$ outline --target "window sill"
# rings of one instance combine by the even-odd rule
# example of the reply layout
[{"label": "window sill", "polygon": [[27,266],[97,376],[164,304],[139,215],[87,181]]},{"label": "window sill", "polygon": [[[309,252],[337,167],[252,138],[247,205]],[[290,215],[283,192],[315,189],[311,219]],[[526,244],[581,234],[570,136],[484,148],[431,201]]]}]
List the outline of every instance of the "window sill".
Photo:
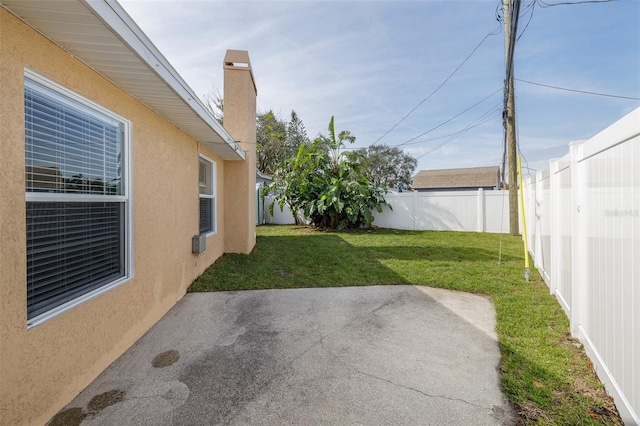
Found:
[{"label": "window sill", "polygon": [[132,276],[128,277],[124,277],[112,283],[99,288],[66,303],[39,315],[27,321],[27,330],[30,330],[43,324],[77,307],[98,297],[103,294],[116,288],[132,280],[135,277]]}]

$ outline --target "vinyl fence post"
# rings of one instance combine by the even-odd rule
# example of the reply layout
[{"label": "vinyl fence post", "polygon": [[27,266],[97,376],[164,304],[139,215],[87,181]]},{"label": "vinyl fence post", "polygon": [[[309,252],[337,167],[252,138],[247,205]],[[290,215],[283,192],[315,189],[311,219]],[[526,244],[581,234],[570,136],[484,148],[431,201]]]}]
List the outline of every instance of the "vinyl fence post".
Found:
[{"label": "vinyl fence post", "polygon": [[418,230],[418,221],[417,217],[418,213],[418,191],[414,191],[413,198],[413,209],[412,213],[413,221],[413,231]]},{"label": "vinyl fence post", "polygon": [[[537,271],[543,270],[543,254],[547,256],[547,253],[543,253],[542,244],[542,221],[543,219],[541,209],[542,211],[542,205],[544,201],[543,196],[543,171],[537,171],[535,175],[535,209],[536,227],[534,243],[534,266],[539,270]],[[542,271],[540,275],[543,275]]]},{"label": "vinyl fence post", "polygon": [[585,209],[581,204],[584,202],[582,194],[585,183],[579,162],[579,157],[581,153],[581,144],[577,143],[570,143],[570,150],[571,172],[571,220],[572,224],[571,233],[571,255],[572,259],[571,270],[571,295],[570,328],[572,336],[580,338],[580,326],[584,319],[581,314],[584,308],[582,301],[583,301],[588,277],[583,271],[586,266],[583,259],[584,255],[583,245],[587,243],[584,233],[582,232],[584,217],[584,212],[580,211]]},{"label": "vinyl fence post", "polygon": [[485,208],[485,197],[483,188],[478,188],[477,203],[477,219],[478,217],[477,230],[479,232],[485,232],[485,213],[486,215]]},{"label": "vinyl fence post", "polygon": [[550,270],[547,275],[550,277],[549,290],[551,294],[556,295],[558,284],[558,279],[562,261],[559,249],[559,242],[560,238],[559,234],[558,221],[561,216],[558,204],[558,196],[560,189],[558,172],[559,168],[559,162],[556,158],[549,161],[549,198],[550,206],[549,210],[550,222],[550,251],[549,255],[550,263]]}]

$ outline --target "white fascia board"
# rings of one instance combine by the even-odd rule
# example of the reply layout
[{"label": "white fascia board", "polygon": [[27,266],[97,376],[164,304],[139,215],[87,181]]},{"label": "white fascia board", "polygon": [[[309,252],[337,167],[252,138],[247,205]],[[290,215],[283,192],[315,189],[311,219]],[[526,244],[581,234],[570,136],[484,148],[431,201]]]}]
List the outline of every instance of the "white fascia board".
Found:
[{"label": "white fascia board", "polygon": [[188,85],[122,7],[115,0],[79,0],[84,4],[101,20],[152,70],[187,104],[191,107],[194,112],[224,141],[232,148],[241,159],[245,160],[245,153],[228,132],[210,113]]}]

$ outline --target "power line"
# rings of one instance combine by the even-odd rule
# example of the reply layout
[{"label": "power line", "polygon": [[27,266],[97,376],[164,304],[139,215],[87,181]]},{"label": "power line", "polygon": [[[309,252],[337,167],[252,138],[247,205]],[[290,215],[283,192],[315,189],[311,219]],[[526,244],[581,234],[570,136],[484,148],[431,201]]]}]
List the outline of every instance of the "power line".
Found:
[{"label": "power line", "polygon": [[393,146],[399,147],[408,144],[418,138],[427,134],[440,127],[441,127],[456,118],[488,99],[492,96],[499,92],[503,88],[499,88],[494,91],[477,102],[472,105],[461,112],[451,117],[443,122],[420,134],[404,142]]},{"label": "power line", "polygon": [[516,41],[519,41],[520,39],[526,31],[528,27],[532,20],[534,13],[535,6],[537,2],[537,0],[533,0],[525,9],[523,12],[523,15],[529,9],[531,10],[530,14],[529,19],[527,23],[521,33],[517,38]]},{"label": "power line", "polygon": [[425,102],[429,99],[445,85],[457,72],[471,57],[475,53],[488,37],[495,35],[499,33],[501,28],[499,25],[497,30],[492,31],[485,36],[471,52],[458,66],[447,78],[426,97],[422,100],[380,137],[369,146],[375,145],[392,131],[407,118]]},{"label": "power line", "polygon": [[439,144],[435,146],[426,152],[415,158],[417,160],[433,152],[459,137],[460,136],[468,131],[485,123],[500,115],[500,108],[492,107],[490,110],[486,111],[479,117],[466,127],[459,131],[454,134],[450,138]]},{"label": "power line", "polygon": [[[461,135],[465,133],[473,128],[481,125],[494,118],[500,114],[494,114],[494,116],[487,117],[486,119],[479,123],[461,131],[459,135],[454,136],[439,144],[435,146],[426,152],[414,158],[418,160],[427,155],[441,148],[456,139]],[[499,113],[499,111],[494,111],[494,113]]]},{"label": "power line", "polygon": [[[409,145],[421,144],[424,143],[442,139],[449,137],[458,135],[463,133],[468,130],[465,128],[460,130],[440,136],[422,140],[409,142],[404,144],[404,146]],[[485,114],[499,111],[503,102],[501,101],[496,104],[488,111]],[[477,127],[476,125],[472,127]]]},{"label": "power line", "polygon": [[515,80],[526,83],[539,86],[561,90],[580,93],[593,95],[600,96],[616,98],[625,99],[636,100],[640,100],[640,98],[636,97],[624,96],[616,95],[586,91],[555,86],[541,83],[538,83],[526,80],[516,78]]},{"label": "power line", "polygon": [[[529,172],[534,169],[530,169],[529,166],[528,162],[523,152],[522,151],[520,144],[520,140],[519,129],[520,127],[518,123],[516,128],[517,134],[517,150],[518,152],[521,156],[524,161],[526,166],[524,167]],[[516,97],[515,100],[516,104],[518,101],[518,97]],[[516,117],[516,122],[518,118],[519,117]]]},{"label": "power line", "polygon": [[573,2],[566,2],[550,3],[546,3],[542,0],[537,0],[537,1],[540,6],[541,7],[546,8],[555,6],[568,5],[587,4],[602,3],[606,3],[615,1],[617,0],[584,0]]}]

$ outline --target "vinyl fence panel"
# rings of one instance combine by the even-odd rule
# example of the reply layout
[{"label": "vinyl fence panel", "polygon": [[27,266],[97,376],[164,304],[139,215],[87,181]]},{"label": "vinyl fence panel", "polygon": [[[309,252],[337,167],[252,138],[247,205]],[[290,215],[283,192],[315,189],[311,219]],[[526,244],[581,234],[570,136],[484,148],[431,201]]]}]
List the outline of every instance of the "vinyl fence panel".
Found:
[{"label": "vinyl fence panel", "polygon": [[550,187],[550,178],[549,169],[537,173],[536,178],[535,203],[535,249],[534,253],[535,265],[537,267],[546,283],[550,284],[550,275],[549,277],[551,252],[550,241],[551,237],[550,233],[551,221],[550,210],[551,206]]},{"label": "vinyl fence panel", "polygon": [[500,233],[508,232],[509,227],[508,210],[508,191],[485,191],[481,189],[476,191],[418,192],[391,193],[384,196],[393,209],[384,208],[382,213],[374,212],[374,225],[379,227],[410,230],[443,230]]},{"label": "vinyl fence panel", "polygon": [[571,171],[569,159],[567,155],[563,159],[551,161],[551,217],[556,219],[551,221],[551,283],[550,287],[557,297],[560,304],[569,318],[571,314],[572,289],[571,284],[572,277],[571,273],[572,257],[571,208]]},{"label": "vinyl fence panel", "polygon": [[287,206],[283,206],[282,212],[277,203],[273,207],[273,215],[270,214],[270,206],[274,203],[275,197],[273,196],[264,196],[264,207],[263,211],[264,217],[264,223],[269,224],[276,224],[280,225],[293,224],[295,223],[294,218],[290,210]]},{"label": "vinyl fence panel", "polygon": [[[501,233],[506,233],[509,229],[508,206],[508,191],[490,191],[479,190],[475,191],[419,192],[389,193],[384,196],[391,208],[384,206],[382,212],[374,212],[374,225],[378,227],[407,230],[444,230]],[[270,215],[268,207],[274,200],[274,196],[266,196],[264,204],[265,223],[272,224],[293,224],[294,220],[290,211],[286,206],[282,212],[278,206],[274,206],[274,216]]]},{"label": "vinyl fence panel", "polygon": [[484,232],[495,233],[509,233],[509,208],[508,191],[501,191],[484,191],[485,203],[484,228]]},{"label": "vinyl fence panel", "polygon": [[392,208],[384,207],[382,213],[374,212],[374,225],[379,227],[386,228],[408,230],[412,230],[416,229],[416,196],[412,193],[399,193],[395,194],[386,194],[385,198]]},{"label": "vinyl fence panel", "polygon": [[476,191],[461,191],[457,192],[416,192],[416,213],[417,217],[416,230],[442,230],[465,231],[477,231],[478,219],[477,198],[478,196]]},{"label": "vinyl fence panel", "polygon": [[568,156],[550,162],[550,168],[527,180],[525,187],[528,218],[534,222],[532,236],[528,241],[529,251],[534,257],[536,266],[570,319],[572,333],[581,340],[599,376],[614,399],[626,424],[640,424],[640,155],[640,107],[591,139],[571,145]]}]

